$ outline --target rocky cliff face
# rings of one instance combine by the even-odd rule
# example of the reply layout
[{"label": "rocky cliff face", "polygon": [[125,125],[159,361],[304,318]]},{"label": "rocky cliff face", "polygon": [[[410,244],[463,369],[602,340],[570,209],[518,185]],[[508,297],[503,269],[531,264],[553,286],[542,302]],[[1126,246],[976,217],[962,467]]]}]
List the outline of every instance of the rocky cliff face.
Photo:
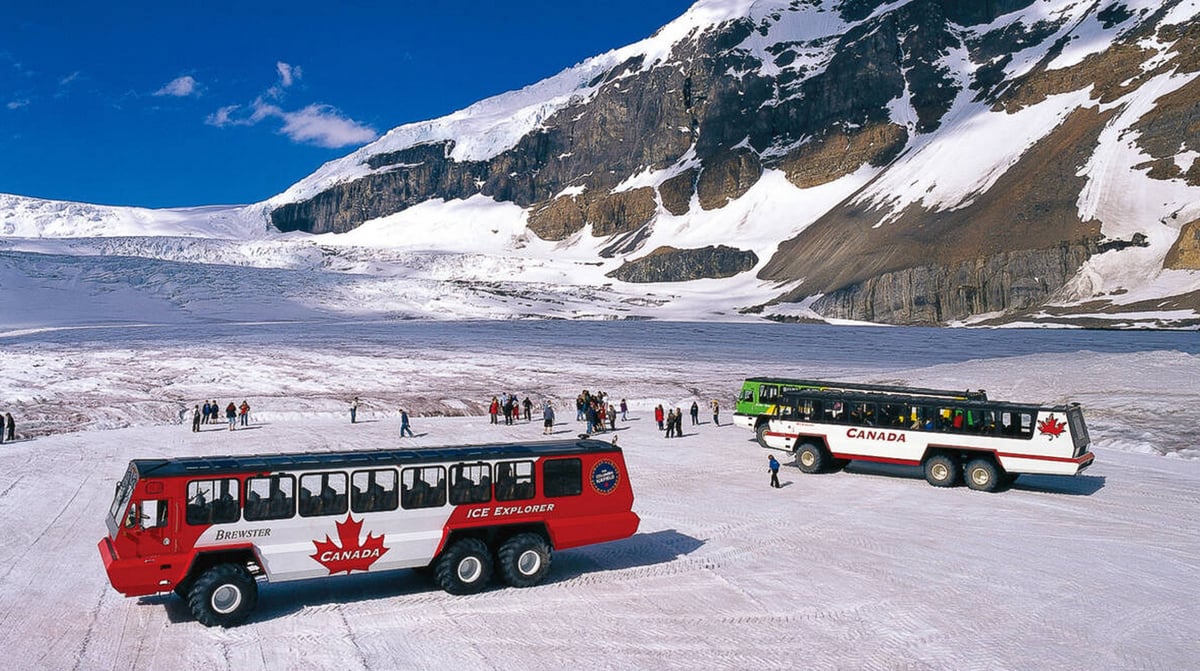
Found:
[{"label": "rocky cliff face", "polygon": [[[1108,217],[1094,174],[1099,148],[1131,140],[1145,156],[1133,168],[1152,180],[1200,185],[1200,78],[1178,79],[1200,71],[1200,29],[1178,0],[1157,3],[1114,0],[1072,2],[912,0],[899,3],[877,0],[760,0],[743,16],[693,29],[660,60],[636,53],[588,81],[581,91],[508,148],[483,159],[456,159],[454,140],[420,143],[395,151],[367,154],[364,174],[272,210],[270,219],[281,231],[342,232],[432,199],[462,199],[479,194],[526,209],[528,231],[546,241],[569,241],[584,231],[598,241],[598,257],[624,260],[609,275],[626,282],[663,282],[722,277],[755,269],[764,286],[788,287],[759,306],[769,313],[773,306],[821,295],[811,307],[822,316],[900,323],[936,323],[1038,306],[1060,291],[1112,238],[1137,233],[1153,241],[1173,230],[1180,241],[1159,267],[1195,268],[1195,224]],[[872,191],[872,181],[808,220],[798,219],[787,236],[751,252],[738,239],[768,225],[787,230],[786,216],[756,222],[753,207],[716,243],[682,251],[650,243],[669,225],[682,232],[711,213],[736,209],[768,174],[779,174],[802,193],[866,176],[883,182],[942,137],[1072,95],[1079,99],[1024,150],[990,168],[977,190],[952,203],[894,202],[890,195]],[[1081,36],[1108,41],[1078,58]],[[1128,135],[1110,132],[1120,122]],[[835,25],[824,33],[810,26]]]},{"label": "rocky cliff face", "polygon": [[710,278],[727,278],[752,269],[759,260],[753,252],[723,246],[711,247],[701,249],[683,250],[666,247],[656,249],[640,259],[626,263],[619,269],[612,271],[608,275],[626,282],[647,283],[682,281]]}]

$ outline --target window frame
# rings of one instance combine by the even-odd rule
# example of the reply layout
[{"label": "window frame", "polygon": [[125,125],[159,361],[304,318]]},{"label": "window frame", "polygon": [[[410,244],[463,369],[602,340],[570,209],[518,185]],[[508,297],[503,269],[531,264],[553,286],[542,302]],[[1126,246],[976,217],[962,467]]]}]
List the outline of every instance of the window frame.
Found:
[{"label": "window frame", "polygon": [[[361,514],[393,511],[398,508],[400,495],[400,476],[396,468],[374,468],[353,471],[350,476],[349,483],[349,507],[352,512]],[[390,488],[380,484],[379,479],[380,474],[392,475],[392,483]],[[372,487],[378,487],[379,498],[373,503],[370,498]],[[366,480],[366,486],[360,489],[356,483],[359,476],[364,476]],[[355,495],[356,490],[361,493]]]},{"label": "window frame", "polygon": [[[278,473],[273,475],[247,477],[243,487],[243,518],[247,521],[253,522],[289,519],[296,515],[297,495],[297,477],[291,473]],[[285,493],[282,506],[277,510],[272,509],[272,501],[277,491],[283,491],[282,483],[286,480],[290,483],[290,497]],[[268,496],[264,498],[255,492],[255,507],[251,508],[250,504],[251,500],[250,495],[255,484],[266,480],[268,489]]]},{"label": "window frame", "polygon": [[[349,510],[350,490],[350,478],[348,473],[344,471],[320,471],[300,474],[297,503],[297,509],[299,517],[316,517],[346,514]],[[311,508],[307,509],[301,504],[303,497],[298,494],[304,491],[313,491],[305,487],[305,481],[311,478],[319,478],[318,491],[311,496],[309,500],[316,499],[319,505],[315,510]],[[324,492],[327,487],[333,491],[332,506],[326,507]],[[343,480],[341,489],[330,484],[331,480],[339,476]]]},{"label": "window frame", "polygon": [[[552,458],[542,461],[542,487],[543,495],[547,498],[559,498],[583,495],[583,478],[582,459],[578,457],[567,457],[565,458]],[[551,468],[558,469],[561,465],[574,464],[574,469],[569,472],[551,472]]]},{"label": "window frame", "polygon": [[[451,465],[449,469],[449,482],[448,500],[451,505],[474,505],[492,502],[492,469],[491,464],[481,461],[477,462],[464,462]],[[464,480],[473,483],[467,487],[458,484]],[[465,469],[479,469],[474,472],[463,473]],[[473,474],[478,477],[466,477]]]},{"label": "window frame", "polygon": [[[444,507],[447,500],[447,491],[446,483],[447,469],[444,464],[430,464],[405,468],[401,470],[399,483],[400,491],[400,506],[406,510],[417,510]],[[435,481],[431,484],[425,475],[429,472],[437,473]],[[407,477],[412,474],[411,484],[407,484]],[[417,482],[423,483],[425,487],[417,488]]]},{"label": "window frame", "polygon": [[[514,501],[527,500],[535,498],[537,481],[535,464],[534,460],[506,460],[495,463],[494,497],[496,501]],[[517,472],[517,466],[527,466],[528,473]],[[511,469],[511,476],[502,475],[502,469]],[[505,481],[511,479],[511,484]]]},{"label": "window frame", "polygon": [[[205,479],[196,479],[188,481],[185,487],[184,522],[190,526],[206,526],[216,524],[226,524],[238,522],[242,518],[241,494],[241,484],[236,477],[214,477]],[[208,500],[202,505],[207,511],[206,517],[196,517],[198,504],[193,503],[196,494],[206,496]],[[219,503],[225,503],[223,514],[218,518]],[[202,488],[202,483],[207,484],[210,488],[206,494]],[[232,502],[224,498],[226,494],[232,493]],[[223,493],[219,496],[215,494],[219,487]],[[224,487],[220,487],[222,481],[224,481]],[[197,491],[193,495],[193,486]]]}]

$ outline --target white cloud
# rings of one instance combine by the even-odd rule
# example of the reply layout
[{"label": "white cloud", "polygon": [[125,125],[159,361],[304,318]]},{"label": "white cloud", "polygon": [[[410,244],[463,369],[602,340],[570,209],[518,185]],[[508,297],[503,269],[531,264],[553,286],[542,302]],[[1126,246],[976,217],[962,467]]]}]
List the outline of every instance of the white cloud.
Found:
[{"label": "white cloud", "polygon": [[193,77],[185,75],[177,78],[169,82],[153,94],[155,96],[185,97],[199,94],[199,86],[197,82]]},{"label": "white cloud", "polygon": [[220,127],[231,126],[253,126],[267,119],[281,119],[284,126],[278,131],[295,142],[310,144],[333,149],[370,142],[378,138],[378,133],[372,128],[346,117],[334,107],[326,104],[311,104],[299,110],[290,111],[272,102],[281,98],[285,89],[295,84],[301,75],[301,68],[279,61],[276,65],[279,81],[251,103],[249,111],[243,110],[241,105],[231,105],[220,108],[205,119],[206,124]]},{"label": "white cloud", "polygon": [[302,72],[300,67],[291,65],[281,61],[276,64],[277,71],[280,77],[280,85],[285,88],[292,86],[294,80],[301,77]]},{"label": "white cloud", "polygon": [[6,104],[6,108],[10,110],[14,110],[19,109],[26,106],[30,104],[30,100],[26,99],[19,99],[17,100],[12,100]]},{"label": "white cloud", "polygon": [[276,69],[279,76],[279,81],[268,89],[265,95],[270,98],[275,99],[279,99],[283,97],[285,90],[293,85],[302,75],[302,69],[298,66],[293,66],[279,60],[276,64]]},{"label": "white cloud", "polygon": [[229,125],[247,125],[248,121],[231,118],[233,113],[242,106],[235,104],[223,107],[208,116],[205,121],[206,124],[221,127]]},{"label": "white cloud", "polygon": [[308,143],[328,148],[337,148],[365,143],[375,140],[378,136],[375,130],[342,116],[339,111],[330,106],[314,104],[295,112],[286,112],[281,115],[285,122],[282,132],[294,141]]},{"label": "white cloud", "polygon": [[268,117],[278,117],[282,118],[284,115],[284,111],[276,105],[265,102],[264,97],[259,97],[253,102],[252,106],[254,111],[248,119],[248,123],[257,123]]}]

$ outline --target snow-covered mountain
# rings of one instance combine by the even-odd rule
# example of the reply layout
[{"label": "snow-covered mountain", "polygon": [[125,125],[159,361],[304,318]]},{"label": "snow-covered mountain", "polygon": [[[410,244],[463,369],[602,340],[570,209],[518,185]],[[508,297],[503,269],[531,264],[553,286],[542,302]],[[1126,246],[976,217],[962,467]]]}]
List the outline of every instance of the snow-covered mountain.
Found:
[{"label": "snow-covered mountain", "polygon": [[[1200,2],[1193,0],[999,0],[982,4],[935,0],[700,0],[681,17],[641,42],[597,56],[524,89],[490,98],[446,117],[396,128],[379,140],[327,165],[272,199],[243,209],[137,211],[0,197],[0,282],[46,293],[65,274],[80,288],[121,271],[77,264],[159,265],[137,275],[190,278],[181,285],[146,281],[121,286],[172,313],[201,318],[202,288],[213,282],[262,293],[263,316],[303,312],[410,317],[718,318],[820,319],[933,324],[990,323],[1197,327],[1200,321],[1200,128],[1193,116],[1200,97]],[[78,261],[88,254],[118,254],[125,259]],[[118,244],[101,236],[134,236]]]}]

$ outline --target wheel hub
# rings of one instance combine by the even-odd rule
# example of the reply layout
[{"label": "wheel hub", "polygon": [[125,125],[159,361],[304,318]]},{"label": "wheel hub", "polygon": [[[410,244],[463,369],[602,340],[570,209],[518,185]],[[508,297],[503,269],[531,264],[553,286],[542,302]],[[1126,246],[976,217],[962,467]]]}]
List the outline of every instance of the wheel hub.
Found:
[{"label": "wheel hub", "polygon": [[527,550],[520,554],[516,562],[516,568],[522,575],[529,576],[536,574],[541,566],[541,557],[539,553],[533,550]]},{"label": "wheel hub", "polygon": [[241,603],[242,599],[242,593],[235,585],[225,584],[218,587],[213,591],[211,599],[213,610],[221,614],[227,614],[236,610]]},{"label": "wheel hub", "polygon": [[465,583],[472,583],[478,580],[483,570],[482,562],[476,557],[470,556],[462,559],[459,563],[457,569],[457,575],[460,580]]}]

